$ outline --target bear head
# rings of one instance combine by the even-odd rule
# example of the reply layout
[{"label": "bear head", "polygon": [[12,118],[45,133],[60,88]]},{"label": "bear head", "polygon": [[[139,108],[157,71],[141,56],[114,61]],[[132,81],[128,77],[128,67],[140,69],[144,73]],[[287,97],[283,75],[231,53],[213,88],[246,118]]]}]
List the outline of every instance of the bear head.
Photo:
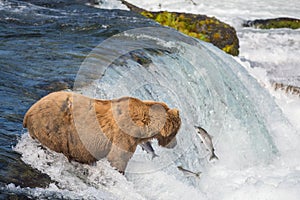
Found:
[{"label": "bear head", "polygon": [[181,124],[181,120],[179,116],[179,111],[176,109],[169,109],[167,112],[167,118],[165,124],[163,128],[160,132],[161,133],[156,136],[159,145],[167,148],[171,148],[175,147],[177,143],[176,139],[176,135],[180,128]]},{"label": "bear head", "polygon": [[168,148],[172,148],[177,144],[176,137],[181,125],[181,120],[179,114],[179,110],[177,109],[170,109],[166,104],[162,102],[144,101],[143,102],[148,106],[149,110],[149,113],[148,113],[150,121],[151,122],[147,124],[147,127],[150,133],[147,133],[154,135],[154,139],[155,137],[158,141],[158,145]]}]

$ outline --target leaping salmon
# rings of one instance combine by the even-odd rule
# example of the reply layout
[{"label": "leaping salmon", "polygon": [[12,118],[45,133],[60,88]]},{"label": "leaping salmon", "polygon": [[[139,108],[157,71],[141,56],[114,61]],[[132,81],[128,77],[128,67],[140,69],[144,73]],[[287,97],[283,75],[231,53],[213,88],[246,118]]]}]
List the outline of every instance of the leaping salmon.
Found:
[{"label": "leaping salmon", "polygon": [[184,168],[181,166],[177,166],[177,168],[185,174],[188,175],[196,176],[196,177],[200,178],[200,176],[201,172],[196,172],[198,173],[194,172],[193,172]]},{"label": "leaping salmon", "polygon": [[219,159],[215,154],[215,149],[214,149],[211,136],[208,134],[206,130],[198,126],[195,126],[200,137],[200,138],[204,144],[208,151],[210,151],[211,155],[209,159],[210,160],[215,159]]},{"label": "leaping salmon", "polygon": [[152,154],[152,159],[156,157],[158,157],[158,156],[155,152],[152,146],[150,141],[148,141],[139,145],[143,148],[141,149],[145,151],[148,153]]}]

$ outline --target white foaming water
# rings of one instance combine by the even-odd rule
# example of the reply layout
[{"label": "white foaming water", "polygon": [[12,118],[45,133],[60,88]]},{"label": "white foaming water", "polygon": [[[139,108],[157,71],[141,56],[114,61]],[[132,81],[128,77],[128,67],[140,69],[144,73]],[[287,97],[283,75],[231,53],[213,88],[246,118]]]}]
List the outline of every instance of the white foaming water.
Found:
[{"label": "white foaming water", "polygon": [[[179,108],[182,121],[182,126],[177,136],[178,144],[174,149],[165,149],[154,143],[154,147],[159,157],[152,159],[139,148],[129,163],[126,172],[125,177],[112,169],[106,161],[98,161],[96,166],[89,166],[67,161],[65,157],[59,154],[42,149],[28,135],[24,135],[14,150],[22,153],[22,159],[27,163],[47,174],[58,183],[43,190],[39,189],[33,190],[39,194],[55,191],[70,198],[103,199],[205,199],[213,200],[226,199],[269,199],[276,200],[286,199],[297,200],[300,195],[300,174],[299,157],[300,137],[295,128],[283,115],[281,111],[265,89],[261,87],[235,59],[209,44],[189,39],[171,42],[166,38],[172,38],[172,34],[178,37],[173,31],[169,35],[161,35],[157,38],[145,35],[139,35],[139,41],[145,38],[155,46],[163,45],[162,41],[166,41],[167,47],[159,49],[168,49],[173,52],[157,56],[151,53],[144,52],[152,61],[148,67],[144,67],[129,59],[121,67],[113,66],[109,67],[102,78],[81,90],[84,95],[100,98],[114,98],[127,95],[133,96],[143,99],[149,99],[166,102],[169,106]],[[201,125],[212,135],[214,144],[219,160],[208,162],[208,155],[195,130],[193,125]],[[202,172],[200,178],[185,176],[176,166],[181,166],[194,172]],[[131,38],[135,41],[136,35],[126,34],[122,38]],[[250,67],[249,71],[253,70],[253,76],[258,72]],[[10,190],[18,189],[13,186],[7,186]],[[193,41],[188,43],[180,41]]]},{"label": "white foaming water", "polygon": [[[118,9],[129,10],[126,6],[119,1],[117,0],[98,0],[97,2],[97,0],[93,2],[96,4],[91,4],[92,5],[95,7],[97,7],[103,9]],[[90,5],[90,3],[88,3],[89,5]]]},{"label": "white foaming water", "polygon": [[[125,177],[111,167],[109,163],[105,160],[98,161],[96,165],[94,166],[80,164],[76,162],[69,162],[66,157],[62,154],[57,153],[41,147],[40,143],[35,141],[29,137],[28,133],[25,133],[17,145],[14,150],[22,153],[22,160],[44,173],[48,174],[52,180],[57,182],[57,184],[50,184],[48,188],[42,189],[43,188],[32,189],[28,188],[22,189],[11,184],[7,186],[7,189],[13,191],[19,191],[37,198],[45,197],[46,198],[54,198],[81,199],[143,199],[140,195],[135,192],[134,193],[133,184],[127,181]],[[128,194],[125,197],[124,194]]]},{"label": "white foaming water", "polygon": [[270,80],[289,85],[300,86],[300,70],[299,66],[300,38],[300,30],[277,29],[279,30],[262,30],[258,31],[254,30],[244,30],[239,32],[238,35],[240,39],[240,52],[241,50],[240,58],[245,61],[250,63],[252,67],[264,68],[267,72],[267,76]]}]

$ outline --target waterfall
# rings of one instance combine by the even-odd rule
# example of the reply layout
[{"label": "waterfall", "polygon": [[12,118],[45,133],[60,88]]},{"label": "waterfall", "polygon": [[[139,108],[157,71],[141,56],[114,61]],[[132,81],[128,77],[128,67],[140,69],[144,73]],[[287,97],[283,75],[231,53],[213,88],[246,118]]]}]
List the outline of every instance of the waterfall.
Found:
[{"label": "waterfall", "polygon": [[[146,100],[165,101],[169,106],[179,108],[182,121],[182,126],[178,137],[180,142],[177,149],[173,153],[187,162],[199,159],[199,164],[205,154],[193,126],[198,125],[204,127],[213,137],[216,144],[216,150],[221,158],[231,159],[234,165],[240,164],[247,166],[262,163],[268,163],[279,153],[268,123],[268,113],[260,112],[262,107],[281,116],[278,109],[272,99],[235,59],[221,52],[211,45],[185,36],[165,28],[143,28],[131,30],[111,38],[104,42],[94,49],[82,65],[77,77],[77,82],[81,83],[85,80],[90,80],[90,73],[84,73],[93,71],[94,78],[93,83],[81,89],[81,85],[75,83],[76,88],[86,95],[98,98],[110,99],[125,96],[131,96]],[[125,56],[131,51],[135,51],[138,56],[142,55],[150,61],[145,65],[132,59],[132,56]],[[159,37],[155,36],[159,33]]]}]

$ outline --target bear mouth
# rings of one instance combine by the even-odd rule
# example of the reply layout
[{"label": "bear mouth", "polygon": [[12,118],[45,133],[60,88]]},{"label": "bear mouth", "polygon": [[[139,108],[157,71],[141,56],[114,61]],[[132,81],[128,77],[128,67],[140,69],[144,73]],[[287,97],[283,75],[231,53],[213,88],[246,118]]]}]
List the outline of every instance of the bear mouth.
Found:
[{"label": "bear mouth", "polygon": [[170,149],[174,148],[177,144],[177,140],[175,136],[166,146],[163,147],[165,147],[169,149]]}]

